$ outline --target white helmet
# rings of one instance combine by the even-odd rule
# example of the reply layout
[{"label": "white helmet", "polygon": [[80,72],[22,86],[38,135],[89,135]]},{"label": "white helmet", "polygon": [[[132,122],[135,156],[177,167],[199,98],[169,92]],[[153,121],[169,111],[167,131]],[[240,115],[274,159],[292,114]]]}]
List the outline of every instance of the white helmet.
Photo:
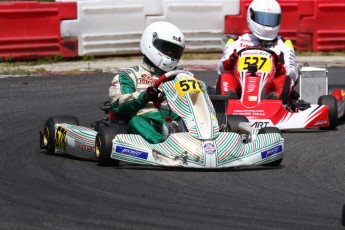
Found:
[{"label": "white helmet", "polygon": [[253,0],[251,4],[249,5],[247,13],[247,21],[249,30],[259,39],[269,41],[274,40],[277,36],[280,27],[281,19],[281,8],[279,4],[276,0]]},{"label": "white helmet", "polygon": [[140,50],[142,54],[146,57],[157,67],[162,70],[166,72],[173,70],[177,65],[182,55],[183,51],[185,47],[185,38],[182,32],[174,25],[168,22],[159,21],[161,22],[155,22],[149,25],[144,31],[141,38],[140,46]]}]

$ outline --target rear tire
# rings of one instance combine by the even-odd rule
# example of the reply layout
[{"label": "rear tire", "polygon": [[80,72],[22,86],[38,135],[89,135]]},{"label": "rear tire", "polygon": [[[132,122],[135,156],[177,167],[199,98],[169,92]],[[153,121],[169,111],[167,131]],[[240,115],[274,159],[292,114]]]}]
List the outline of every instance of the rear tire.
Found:
[{"label": "rear tire", "polygon": [[228,131],[233,132],[239,132],[239,124],[242,122],[249,122],[249,121],[246,116],[242,115],[227,115],[227,123]]},{"label": "rear tire", "polygon": [[319,105],[325,105],[329,107],[328,112],[329,126],[325,127],[320,127],[320,129],[325,130],[334,130],[337,128],[338,116],[338,111],[337,102],[335,97],[331,95],[324,95],[319,97],[318,102]]},{"label": "rear tire", "polygon": [[341,215],[342,215],[341,222],[342,225],[345,226],[345,203],[343,206],[343,211]]},{"label": "rear tire", "polygon": [[[276,127],[264,127],[266,128],[261,128],[258,133],[258,135],[261,134],[266,134],[277,133],[281,135],[281,130]],[[279,166],[281,163],[283,159],[284,158],[281,158],[277,160],[263,165],[264,166]]]},{"label": "rear tire", "polygon": [[67,123],[73,125],[80,125],[79,121],[78,120],[75,116],[53,116],[48,119],[45,124],[43,132],[43,144],[45,147],[47,154],[55,154],[55,124],[63,123]]},{"label": "rear tire", "polygon": [[112,141],[117,134],[119,133],[113,125],[108,126],[106,125],[100,125],[98,131],[95,142],[95,153],[97,164],[100,166],[117,166],[119,165],[119,161],[110,157],[111,155],[113,146],[112,145]]}]

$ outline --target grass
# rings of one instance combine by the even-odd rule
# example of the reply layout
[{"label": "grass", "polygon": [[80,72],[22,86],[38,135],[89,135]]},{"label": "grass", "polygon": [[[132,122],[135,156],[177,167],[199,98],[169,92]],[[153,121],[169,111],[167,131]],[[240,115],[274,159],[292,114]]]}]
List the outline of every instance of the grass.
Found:
[{"label": "grass", "polygon": [[[110,56],[100,56],[94,57],[96,56],[87,55],[82,57],[70,58],[63,58],[59,53],[53,57],[40,58],[35,60],[16,60],[12,57],[3,59],[0,60],[0,67],[7,66],[30,66],[50,64],[62,62],[75,61],[86,61],[107,60],[127,60],[140,59],[143,57],[140,55],[132,55]],[[221,52],[208,52],[200,53],[202,52],[192,53],[191,52],[183,54],[182,59],[185,60],[191,60],[195,59],[206,60],[213,60],[220,59],[222,54]],[[330,51],[328,52],[297,51],[295,56],[345,56],[345,50],[337,52]]]},{"label": "grass", "polygon": [[31,75],[31,72],[28,70],[21,68],[13,68],[15,69],[3,68],[5,69],[1,69],[0,74],[1,75],[27,75],[25,76]]},{"label": "grass", "polygon": [[[110,56],[103,56],[97,57],[88,55],[81,57],[64,59],[59,53],[53,57],[42,58],[35,60],[20,60],[18,61],[13,58],[8,58],[0,60],[0,74],[5,75],[29,75],[34,73],[22,67],[27,66],[32,66],[52,64],[61,62],[78,61],[83,62],[88,62],[104,60],[106,61],[109,60],[127,60],[140,59],[143,57],[140,55],[132,55]],[[195,59],[202,60],[219,60],[221,57],[221,52],[207,52],[203,53],[199,52],[200,53],[185,53],[182,58],[184,60],[191,60]],[[305,52],[297,51],[295,56],[345,56],[345,50],[337,52],[313,52],[309,51]],[[49,72],[43,67],[37,67],[34,72],[37,74],[43,74]],[[72,70],[68,73],[72,75],[78,73],[78,70]]]}]

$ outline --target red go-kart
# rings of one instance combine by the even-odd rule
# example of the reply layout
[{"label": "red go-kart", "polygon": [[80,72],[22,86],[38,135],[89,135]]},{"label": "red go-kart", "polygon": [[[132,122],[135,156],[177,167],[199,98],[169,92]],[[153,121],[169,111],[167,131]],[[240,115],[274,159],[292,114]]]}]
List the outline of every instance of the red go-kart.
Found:
[{"label": "red go-kart", "polygon": [[250,47],[238,51],[239,56],[237,62],[234,73],[241,83],[242,88],[242,92],[239,99],[229,99],[228,96],[212,95],[210,97],[218,114],[223,114],[221,117],[225,115],[236,122],[236,119],[242,119],[243,116],[236,116],[241,115],[246,116],[253,127],[258,128],[273,126],[283,130],[313,128],[317,128],[333,130],[337,128],[338,119],[344,115],[344,92],[340,89],[334,90],[331,95],[323,95],[318,98],[318,104],[313,104],[307,103],[302,100],[294,100],[289,98],[287,104],[283,104],[281,100],[277,100],[267,99],[267,93],[265,89],[265,85],[271,82],[274,77],[275,71],[275,61],[279,58],[277,54],[271,50],[260,47]]}]

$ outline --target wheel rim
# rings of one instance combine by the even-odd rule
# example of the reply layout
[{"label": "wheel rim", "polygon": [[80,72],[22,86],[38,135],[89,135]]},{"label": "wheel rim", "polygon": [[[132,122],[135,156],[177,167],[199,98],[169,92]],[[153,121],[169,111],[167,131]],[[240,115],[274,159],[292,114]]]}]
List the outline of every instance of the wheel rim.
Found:
[{"label": "wheel rim", "polygon": [[101,151],[101,141],[99,137],[96,138],[95,148],[95,152],[96,158],[99,158]]},{"label": "wheel rim", "polygon": [[43,138],[43,142],[44,146],[48,146],[49,140],[49,129],[46,125],[44,128]]}]

